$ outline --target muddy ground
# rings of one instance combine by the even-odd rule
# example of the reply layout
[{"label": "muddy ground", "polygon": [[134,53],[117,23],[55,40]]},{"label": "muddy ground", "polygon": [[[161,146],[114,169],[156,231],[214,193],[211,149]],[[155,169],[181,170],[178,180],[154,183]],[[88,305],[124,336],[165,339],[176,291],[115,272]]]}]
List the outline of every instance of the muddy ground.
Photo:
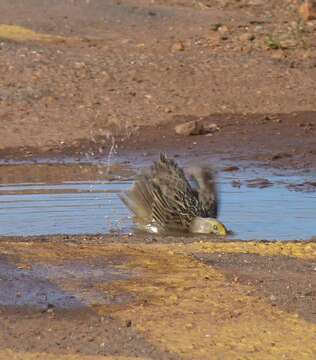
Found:
[{"label": "muddy ground", "polygon": [[280,358],[293,359],[303,356],[308,359],[313,359],[315,352],[315,259],[316,250],[315,243],[195,242],[186,244],[164,243],[148,241],[120,243],[118,238],[72,237],[52,238],[32,238],[26,242],[22,239],[2,240],[0,244],[1,256],[0,276],[1,324],[2,331],[0,356],[4,359],[13,356],[18,359],[49,358],[56,359],[96,359],[209,359],[276,359]]},{"label": "muddy ground", "polygon": [[[44,0],[13,1],[0,0],[0,171],[2,182],[17,182],[24,178],[9,171],[6,163],[28,160],[32,162],[107,161],[110,149],[120,162],[137,166],[156,157],[162,150],[182,161],[213,162],[221,169],[238,165],[245,160],[248,165],[314,172],[316,167],[316,92],[316,21],[303,22],[296,9],[300,1],[206,0],[107,1],[95,0],[48,1]],[[315,243],[272,244],[211,242],[201,239],[157,238],[135,235],[129,236],[2,238],[0,243],[1,359],[242,359],[315,359],[316,267]],[[216,124],[216,131],[206,135],[184,136],[175,134],[174,125],[196,119],[205,124]],[[117,275],[131,270],[130,278],[107,278],[107,264],[112,264]],[[38,170],[37,179],[49,178],[50,170],[44,163]],[[85,179],[100,179],[97,168],[90,175],[82,169]],[[32,177],[26,164],[23,174]],[[48,181],[58,181],[54,174]],[[70,180],[66,172],[63,179]]]}]

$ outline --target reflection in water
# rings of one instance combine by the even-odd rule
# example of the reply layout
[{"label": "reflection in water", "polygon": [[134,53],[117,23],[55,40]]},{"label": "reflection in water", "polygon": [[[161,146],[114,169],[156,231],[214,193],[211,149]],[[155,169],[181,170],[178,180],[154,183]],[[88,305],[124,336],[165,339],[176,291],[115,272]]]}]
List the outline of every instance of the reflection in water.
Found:
[{"label": "reflection in water", "polygon": [[[128,231],[131,225],[127,210],[117,197],[117,192],[126,188],[127,183],[91,183],[48,185],[23,185],[1,186],[0,205],[0,235],[38,235],[63,233],[68,234],[93,233],[105,233],[119,229],[124,232]],[[39,189],[43,189],[43,193],[38,193]],[[5,195],[6,190],[9,194]]]},{"label": "reflection in water", "polygon": [[[131,186],[131,181],[117,182],[68,183],[54,185],[31,184],[27,185],[6,185],[0,186],[0,235],[25,235],[101,233],[118,232],[125,233],[133,231],[134,227],[129,213],[118,197],[118,193]],[[221,207],[220,218],[234,233],[233,237],[240,239],[282,239],[286,240],[297,239],[309,239],[315,235],[316,199],[316,192],[307,192],[289,191],[286,185],[281,183],[280,178],[270,176],[269,181],[274,185],[263,188],[245,186],[245,181],[241,182],[241,188],[233,185],[241,178],[236,175],[227,176],[220,181]],[[301,182],[302,178],[292,178],[295,183]]]}]

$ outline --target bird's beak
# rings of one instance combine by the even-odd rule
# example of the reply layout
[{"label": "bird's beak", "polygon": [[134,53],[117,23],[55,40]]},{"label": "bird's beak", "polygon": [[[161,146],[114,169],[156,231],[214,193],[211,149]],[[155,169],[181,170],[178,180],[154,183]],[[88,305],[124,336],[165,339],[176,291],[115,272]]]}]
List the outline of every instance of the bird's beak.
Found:
[{"label": "bird's beak", "polygon": [[224,236],[226,236],[228,233],[228,231],[224,225],[225,224],[219,223],[218,226],[218,231],[219,235]]}]

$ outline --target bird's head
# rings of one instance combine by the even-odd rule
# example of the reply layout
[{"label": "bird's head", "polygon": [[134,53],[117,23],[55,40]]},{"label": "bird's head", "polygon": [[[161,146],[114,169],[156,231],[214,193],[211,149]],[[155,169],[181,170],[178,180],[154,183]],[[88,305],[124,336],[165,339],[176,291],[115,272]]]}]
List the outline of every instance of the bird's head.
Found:
[{"label": "bird's head", "polygon": [[207,218],[197,217],[192,221],[191,226],[191,232],[195,233],[208,234],[212,234],[224,236],[228,234],[228,230],[226,229],[225,225],[216,219],[212,218]]}]

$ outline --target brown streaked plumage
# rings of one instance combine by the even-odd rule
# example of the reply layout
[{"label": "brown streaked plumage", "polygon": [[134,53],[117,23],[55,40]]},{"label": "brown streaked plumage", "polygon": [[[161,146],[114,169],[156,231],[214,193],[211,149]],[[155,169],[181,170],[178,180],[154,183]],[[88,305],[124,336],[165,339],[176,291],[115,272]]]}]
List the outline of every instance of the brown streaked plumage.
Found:
[{"label": "brown streaked plumage", "polygon": [[178,166],[174,160],[167,158],[164,154],[160,154],[160,159],[153,164],[150,168],[143,171],[136,179],[132,189],[122,194],[121,198],[126,205],[132,212],[135,216],[135,220],[139,228],[152,232],[161,232],[176,231],[198,233],[213,233],[223,235],[227,233],[225,226],[216,220],[218,204],[216,189],[212,172],[207,168],[196,167],[189,169],[189,174],[193,181],[194,186],[192,186],[186,177],[183,170]]}]

